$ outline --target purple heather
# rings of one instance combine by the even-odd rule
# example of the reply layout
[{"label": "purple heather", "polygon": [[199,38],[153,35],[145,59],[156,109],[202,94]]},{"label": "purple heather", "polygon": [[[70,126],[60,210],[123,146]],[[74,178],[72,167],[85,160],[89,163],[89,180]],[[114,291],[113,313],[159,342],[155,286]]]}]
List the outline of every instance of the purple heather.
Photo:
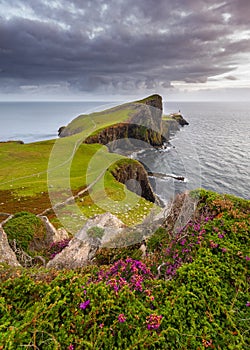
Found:
[{"label": "purple heather", "polygon": [[126,316],[125,318],[124,314],[119,314],[118,319],[118,320],[120,323],[124,323],[126,320]]},{"label": "purple heather", "polygon": [[86,300],[85,302],[81,303],[79,307],[81,307],[79,308],[83,310],[86,309],[90,304],[90,300]]}]

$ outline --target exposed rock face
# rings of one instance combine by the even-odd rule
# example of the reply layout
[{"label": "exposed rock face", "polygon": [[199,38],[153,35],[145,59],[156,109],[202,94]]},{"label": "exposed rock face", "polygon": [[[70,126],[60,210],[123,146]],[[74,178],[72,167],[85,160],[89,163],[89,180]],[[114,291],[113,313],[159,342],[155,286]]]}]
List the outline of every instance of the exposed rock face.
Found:
[{"label": "exposed rock face", "polygon": [[173,136],[180,128],[179,124],[176,120],[172,119],[173,120],[169,119],[170,120],[163,120],[162,123],[162,134],[166,140],[169,140],[172,134]]},{"label": "exposed rock face", "polygon": [[170,206],[168,212],[166,216],[166,220],[164,220],[163,226],[167,228],[169,232],[172,232],[172,235],[176,235],[174,234],[181,228],[185,226],[192,217],[194,215],[196,207],[198,200],[194,198],[192,198],[188,192],[177,194]]},{"label": "exposed rock face", "polygon": [[64,228],[60,228],[57,230],[51,223],[46,216],[39,216],[40,218],[43,222],[45,226],[46,230],[46,244],[49,244],[61,241],[69,238],[69,236],[67,232]]},{"label": "exposed rock face", "polygon": [[[66,268],[71,269],[78,268],[84,266],[89,263],[93,259],[96,252],[100,244],[110,240],[112,237],[118,233],[120,233],[125,226],[123,222],[110,213],[106,213],[101,215],[97,215],[89,220],[70,242],[68,246],[65,248],[51,260],[49,262],[47,265],[48,268],[52,268],[61,269]],[[104,234],[102,239],[98,240],[91,240],[87,234],[88,230],[93,227],[99,227],[104,230]]]},{"label": "exposed rock face", "polygon": [[180,128],[180,126],[189,125],[189,124],[183,117],[180,113],[173,113],[175,114],[171,114],[167,120],[162,119],[162,134],[165,139],[168,140],[172,137],[171,136],[175,134]]},{"label": "exposed rock face", "polygon": [[189,124],[183,117],[180,113],[176,113],[172,115],[172,118],[178,122],[179,124],[179,125],[183,126],[185,125],[189,125]]},{"label": "exposed rock face", "polygon": [[88,257],[91,247],[90,243],[76,238],[73,238],[69,243],[69,245],[65,248],[51,260],[48,262],[47,267],[50,268],[62,269],[66,268],[68,269],[72,269],[84,266],[86,265],[88,261]]},{"label": "exposed rock face", "polygon": [[62,127],[59,127],[58,132],[58,136],[61,136],[63,134],[63,130],[67,127],[63,126],[60,126]]},{"label": "exposed rock face", "polygon": [[98,134],[88,137],[84,142],[88,144],[93,143],[101,143],[99,144],[107,145],[110,151],[114,151],[117,149],[133,150],[135,148],[142,148],[142,142],[144,149],[147,145],[157,146],[161,146],[165,140],[162,135],[160,131],[156,131],[145,126],[140,124],[128,123],[122,123],[111,126],[102,130]]},{"label": "exposed rock face", "polygon": [[15,255],[8,242],[7,236],[4,230],[0,224],[0,263],[5,263],[9,265],[10,266],[18,267],[21,266],[18,261]]},{"label": "exposed rock face", "polygon": [[90,228],[95,227],[100,227],[104,229],[104,234],[102,238],[101,243],[104,243],[108,241],[118,233],[120,233],[126,226],[124,223],[115,216],[108,212],[100,215],[97,215],[87,221],[83,228],[77,233],[75,237],[82,240],[88,240],[87,232]]},{"label": "exposed rock face", "polygon": [[158,199],[154,193],[150,184],[147,173],[143,166],[138,162],[135,161],[131,162],[125,162],[119,161],[121,162],[117,162],[117,167],[111,171],[116,180],[126,185],[127,189],[131,191],[154,203],[158,203],[159,205]]},{"label": "exposed rock face", "polygon": [[149,97],[144,99],[144,100],[139,101],[139,102],[144,103],[145,103],[145,104],[158,109],[162,112],[163,109],[162,104],[162,97],[160,95],[156,94],[150,96]]}]

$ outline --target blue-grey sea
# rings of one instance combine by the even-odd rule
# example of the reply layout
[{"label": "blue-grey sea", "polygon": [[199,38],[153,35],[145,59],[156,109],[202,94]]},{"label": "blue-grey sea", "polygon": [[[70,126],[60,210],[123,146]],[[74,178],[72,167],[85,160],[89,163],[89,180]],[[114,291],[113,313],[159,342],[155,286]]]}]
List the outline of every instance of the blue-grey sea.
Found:
[{"label": "blue-grey sea", "polygon": [[[228,193],[249,199],[250,175],[250,102],[170,102],[164,104],[164,113],[168,113],[180,111],[189,123],[173,136],[171,143],[163,150],[150,150],[133,154],[134,158],[142,161],[153,172],[158,172],[169,175],[185,176],[185,182],[168,177],[160,179],[156,178],[150,178],[156,192],[163,200],[167,201],[179,192],[200,187],[213,190],[222,193]],[[80,114],[108,108],[118,103],[90,102],[0,102],[0,141],[13,140],[23,140],[25,143],[49,139],[57,137],[57,131],[59,127],[66,124]]]}]

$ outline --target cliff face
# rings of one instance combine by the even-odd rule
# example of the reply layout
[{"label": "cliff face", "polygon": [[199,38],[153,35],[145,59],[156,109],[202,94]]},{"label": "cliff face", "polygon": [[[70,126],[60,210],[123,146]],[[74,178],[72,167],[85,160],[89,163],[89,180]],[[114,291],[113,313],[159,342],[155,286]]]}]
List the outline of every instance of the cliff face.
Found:
[{"label": "cliff face", "polygon": [[[144,99],[115,107],[108,110],[87,115],[80,116],[74,120],[67,126],[59,128],[59,136],[63,137],[75,134],[87,129],[88,124],[92,127],[91,135],[86,138],[84,142],[88,144],[97,143],[106,145],[110,151],[119,153],[125,155],[139,149],[144,149],[151,146],[156,147],[162,146],[164,142],[168,141],[171,135],[178,130],[180,125],[184,125],[184,121],[182,117],[179,113],[171,115],[164,120],[162,116],[163,107],[162,102],[162,96],[155,94]],[[156,202],[156,197],[154,194],[148,179],[147,173],[142,165],[138,163],[135,165],[128,161],[113,171],[114,177],[120,182],[126,185],[128,189],[138,194],[152,202]],[[95,130],[92,129],[94,124]]]},{"label": "cliff face", "polygon": [[[63,137],[79,133],[84,129],[84,122],[88,119],[93,120],[93,124],[100,125],[100,129],[96,131],[85,140],[86,143],[94,143],[107,144],[121,139],[125,140],[124,144],[131,145],[132,139],[141,141],[153,146],[161,146],[165,140],[162,135],[162,98],[158,95],[153,95],[146,98],[146,99],[129,103],[98,113],[91,114],[87,116],[80,116],[73,121],[66,127],[61,127],[58,131],[60,137]],[[107,121],[111,120],[114,121],[111,125],[107,126],[103,123],[103,119]]]},{"label": "cliff face", "polygon": [[154,193],[150,184],[147,173],[142,164],[136,161],[126,161],[122,160],[117,162],[115,168],[111,169],[111,173],[112,173],[116,180],[126,185],[127,189],[131,191],[150,201],[159,205],[159,201],[157,197]]},{"label": "cliff face", "polygon": [[153,95],[143,100],[129,104],[129,106],[133,111],[127,121],[113,125],[103,129],[87,138],[84,142],[89,143],[100,143],[106,145],[112,142],[112,145],[108,148],[113,151],[116,149],[133,149],[133,147],[140,147],[141,142],[154,146],[162,146],[165,139],[162,135],[162,98],[158,95]]},{"label": "cliff face", "polygon": [[183,117],[180,113],[175,113],[171,115],[172,118],[177,121],[180,126],[189,125],[189,124]]},{"label": "cliff face", "polygon": [[175,113],[173,114],[172,114],[167,117],[163,117],[162,124],[162,134],[165,139],[168,140],[170,139],[171,135],[175,134],[179,129],[185,125],[189,125],[189,124],[183,117],[180,113]]},{"label": "cliff face", "polygon": [[163,120],[162,123],[162,134],[165,139],[168,140],[170,139],[171,135],[175,134],[180,128],[180,127],[179,123],[175,120],[174,119],[171,119],[167,120]]},{"label": "cliff face", "polygon": [[[117,149],[124,149],[126,150],[133,149],[133,147],[137,147],[141,148],[142,143],[146,143],[153,146],[161,146],[165,139],[162,135],[162,133],[148,128],[146,126],[138,124],[122,123],[113,125],[100,131],[97,134],[89,136],[84,142],[88,144],[95,143],[99,143],[108,146],[111,151],[115,151]],[[148,146],[144,144],[143,147]]]}]

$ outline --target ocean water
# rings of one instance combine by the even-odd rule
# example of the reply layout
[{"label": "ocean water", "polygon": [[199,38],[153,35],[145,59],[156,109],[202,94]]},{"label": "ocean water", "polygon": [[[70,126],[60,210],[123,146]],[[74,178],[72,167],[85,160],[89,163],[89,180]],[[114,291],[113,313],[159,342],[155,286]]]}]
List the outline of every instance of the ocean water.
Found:
[{"label": "ocean water", "polygon": [[228,193],[248,199],[250,198],[250,102],[241,103],[229,102],[225,103],[213,102],[173,102],[164,104],[164,111],[166,114],[178,111],[180,110],[185,119],[189,122],[189,126],[185,126],[171,139],[171,145],[164,150],[152,150],[144,152],[140,152],[134,157],[143,162],[149,167],[152,172],[157,172],[171,175],[184,176],[186,181],[178,181],[172,178],[157,179],[153,178],[151,180],[156,192],[163,200],[167,201],[177,193],[201,187],[221,193]]},{"label": "ocean water", "polygon": [[[157,150],[153,149],[146,151],[139,152],[133,156],[144,163],[151,171],[169,175],[184,176],[185,181],[179,181],[171,177],[156,178],[151,176],[152,184],[157,194],[166,202],[178,192],[202,187],[222,193],[228,193],[249,199],[250,169],[250,102],[242,103],[229,102],[225,103],[211,102],[172,102],[163,104],[165,114],[181,110],[182,115],[188,120],[189,125],[182,128],[171,140],[170,144],[164,149]],[[0,141],[13,140],[23,140],[25,143],[55,138],[59,127],[66,124],[80,114],[106,109],[118,103],[88,102],[0,102]]]},{"label": "ocean water", "polygon": [[60,126],[66,125],[74,118],[81,114],[108,108],[113,103],[97,102],[78,102],[72,102],[0,102],[0,141],[15,140],[21,140],[26,143],[34,142],[49,139],[56,138],[58,134],[58,130]]}]

